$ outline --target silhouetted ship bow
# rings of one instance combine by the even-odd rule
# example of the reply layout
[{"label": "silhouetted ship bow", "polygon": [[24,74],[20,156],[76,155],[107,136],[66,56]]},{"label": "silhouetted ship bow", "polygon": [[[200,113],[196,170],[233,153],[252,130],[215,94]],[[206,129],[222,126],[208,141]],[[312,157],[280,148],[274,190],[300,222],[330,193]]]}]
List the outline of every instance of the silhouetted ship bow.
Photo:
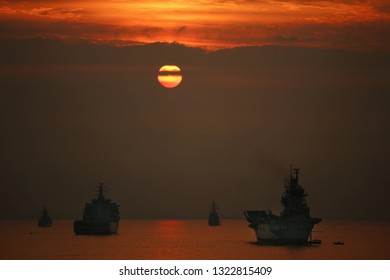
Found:
[{"label": "silhouetted ship bow", "polygon": [[[248,226],[254,229],[259,243],[265,245],[269,244],[280,245],[304,245],[309,244],[311,237],[311,233],[314,225],[320,222],[321,218],[312,218],[310,215],[310,208],[307,206],[305,197],[307,196],[302,186],[298,184],[299,170],[300,169],[291,169],[290,179],[286,186],[281,201],[284,207],[283,212],[279,215],[275,215],[269,210],[244,211],[244,213],[250,225]],[[293,170],[295,174],[293,175]]]},{"label": "silhouetted ship bow", "polygon": [[211,207],[211,210],[209,214],[208,225],[211,226],[219,226],[220,224],[220,219],[219,215],[217,211],[217,206],[214,200]]},{"label": "silhouetted ship bow", "polygon": [[48,213],[48,212],[45,206],[43,209],[43,212],[41,217],[38,221],[38,226],[41,227],[51,227],[52,225],[52,220]]},{"label": "silhouetted ship bow", "polygon": [[100,182],[99,188],[99,192],[98,197],[94,199],[90,202],[86,203],[83,214],[83,219],[74,221],[74,232],[77,234],[92,234],[116,234],[118,230],[119,222],[120,218],[119,213],[119,205],[104,197],[103,192],[104,185]]}]

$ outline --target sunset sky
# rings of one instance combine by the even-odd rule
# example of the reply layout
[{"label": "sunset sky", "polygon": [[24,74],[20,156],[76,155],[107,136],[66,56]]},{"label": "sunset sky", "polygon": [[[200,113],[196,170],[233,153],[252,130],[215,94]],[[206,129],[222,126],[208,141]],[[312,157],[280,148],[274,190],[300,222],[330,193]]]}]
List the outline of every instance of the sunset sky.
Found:
[{"label": "sunset sky", "polygon": [[[97,184],[102,182],[108,185],[108,196],[120,204],[122,218],[206,218],[212,199],[217,200],[223,218],[244,218],[243,211],[249,209],[270,209],[279,214],[284,179],[289,173],[290,163],[302,170],[302,183],[309,194],[308,203],[314,216],[326,219],[390,219],[389,189],[390,129],[390,2],[384,0],[298,1],[192,0],[162,1],[42,1],[0,1],[0,214],[0,218],[37,218],[46,204],[53,218],[80,218],[84,202],[94,197]],[[177,65],[182,71],[174,78],[182,82],[175,88],[167,89],[158,82],[159,69],[165,65]]]},{"label": "sunset sky", "polygon": [[191,46],[198,46],[211,49],[239,46],[270,45],[277,45],[364,50],[382,50],[390,48],[390,3],[386,0],[326,0],[322,1],[310,0],[182,0],[136,0],[130,1],[112,0],[52,1],[39,0],[35,1],[0,1],[0,38],[57,38],[69,40],[84,40],[119,45],[129,45],[159,41],[166,42],[177,42]]}]

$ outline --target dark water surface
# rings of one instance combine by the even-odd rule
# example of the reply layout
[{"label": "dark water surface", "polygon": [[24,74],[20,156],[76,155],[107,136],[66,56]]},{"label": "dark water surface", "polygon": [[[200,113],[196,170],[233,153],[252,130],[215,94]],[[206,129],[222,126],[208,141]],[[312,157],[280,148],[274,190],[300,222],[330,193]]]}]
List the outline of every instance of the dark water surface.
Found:
[{"label": "dark water surface", "polygon": [[[0,220],[0,259],[40,259],[44,260],[59,259],[134,259],[138,260],[151,259],[205,260],[210,259],[295,259],[299,260],[310,259],[316,260],[327,259],[335,260],[342,259],[390,259],[390,222],[380,221],[324,221],[315,227],[313,238],[323,240],[321,245],[297,247],[291,246],[260,246],[255,243],[255,234],[247,225],[246,220],[222,220],[223,225],[219,227],[207,227],[207,220],[121,220],[118,234],[109,236],[78,236],[73,233],[72,220],[55,220],[52,228],[37,228],[35,220]],[[335,240],[343,240],[345,245],[333,245]]]}]

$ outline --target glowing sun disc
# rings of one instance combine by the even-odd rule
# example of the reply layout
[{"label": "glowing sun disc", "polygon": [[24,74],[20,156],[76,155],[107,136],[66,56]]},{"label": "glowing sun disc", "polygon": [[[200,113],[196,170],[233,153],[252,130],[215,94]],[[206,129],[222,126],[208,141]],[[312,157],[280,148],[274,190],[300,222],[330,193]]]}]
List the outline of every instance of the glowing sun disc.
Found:
[{"label": "glowing sun disc", "polygon": [[164,65],[159,69],[158,78],[159,83],[163,86],[167,88],[172,88],[176,87],[180,84],[182,80],[182,76],[181,71],[179,67],[175,65]]}]

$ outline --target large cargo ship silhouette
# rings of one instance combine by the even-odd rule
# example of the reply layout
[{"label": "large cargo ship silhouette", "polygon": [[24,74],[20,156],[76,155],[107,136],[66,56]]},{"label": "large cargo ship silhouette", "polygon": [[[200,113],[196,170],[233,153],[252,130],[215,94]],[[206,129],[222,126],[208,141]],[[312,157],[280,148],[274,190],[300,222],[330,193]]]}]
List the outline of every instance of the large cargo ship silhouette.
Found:
[{"label": "large cargo ship silhouette", "polygon": [[82,220],[78,220],[74,221],[74,233],[81,235],[108,234],[116,234],[118,230],[119,222],[120,218],[119,213],[119,205],[113,202],[109,199],[106,199],[103,193],[104,191],[104,187],[103,183],[100,183],[98,197],[89,202],[85,204]]},{"label": "large cargo ship silhouette", "polygon": [[306,194],[304,189],[299,183],[299,169],[291,169],[290,176],[288,183],[285,186],[285,190],[281,200],[284,208],[280,215],[275,215],[269,210],[244,211],[244,213],[249,223],[249,227],[253,228],[256,234],[258,243],[265,245],[305,245],[310,243],[311,235],[314,225],[319,223],[322,219],[318,218],[312,218],[310,215],[310,209],[306,203]]}]

